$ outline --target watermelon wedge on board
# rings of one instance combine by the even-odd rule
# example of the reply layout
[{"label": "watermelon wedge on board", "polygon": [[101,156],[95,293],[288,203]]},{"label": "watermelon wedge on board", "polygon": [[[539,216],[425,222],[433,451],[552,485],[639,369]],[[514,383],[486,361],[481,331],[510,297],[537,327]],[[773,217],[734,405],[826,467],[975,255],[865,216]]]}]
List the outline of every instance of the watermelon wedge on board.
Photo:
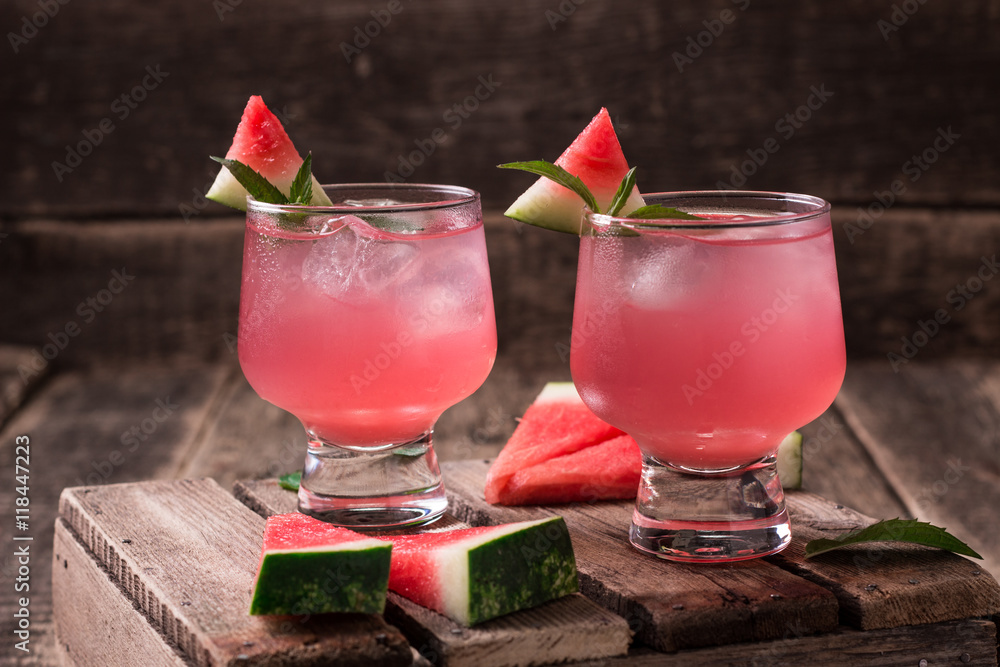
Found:
[{"label": "watermelon wedge on board", "polygon": [[[266,106],[261,97],[256,95],[249,98],[231,145],[225,157],[239,160],[259,173],[287,196],[290,192],[291,185],[303,161],[278,119]],[[247,191],[232,175],[226,167],[222,167],[206,197],[219,203],[241,210],[246,210]],[[318,180],[312,176],[312,205],[331,205]]]},{"label": "watermelon wedge on board", "polygon": [[[548,383],[526,412],[509,440],[492,465],[487,476],[484,492],[487,503],[506,505],[551,504],[634,498],[637,494],[642,468],[642,456],[637,444],[631,437],[597,417],[583,402],[572,383]],[[783,489],[801,489],[802,469],[802,435],[796,431],[783,440],[777,451],[777,470]]]},{"label": "watermelon wedge on board", "polygon": [[388,537],[393,546],[389,588],[416,603],[434,610],[467,627],[508,613],[532,607],[578,591],[578,582],[574,553],[567,528],[561,517],[550,517],[542,520]]},{"label": "watermelon wedge on board", "polygon": [[620,435],[569,454],[556,457],[516,472],[510,479],[502,494],[502,505],[552,504],[612,499],[630,499],[636,496],[641,474],[641,453],[635,441],[629,435]]},{"label": "watermelon wedge on board", "polygon": [[[554,476],[544,482],[549,489],[545,494],[552,495],[554,488],[562,488],[566,495],[576,497],[582,493],[579,470],[585,469],[587,457],[584,452],[568,463],[577,473],[564,477],[559,473],[560,458],[625,435],[623,431],[601,420],[585,405],[571,382],[547,383],[531,406],[527,409],[511,437],[490,468],[485,485],[485,499],[492,504],[521,504],[535,502],[527,499],[533,496],[532,485],[543,481],[541,472]],[[551,461],[550,465],[536,475],[525,472],[533,467]],[[641,468],[641,459],[627,461],[629,466]],[[520,481],[511,489],[511,479],[521,473]],[[638,482],[636,477],[636,484],[630,497],[634,497]],[[620,494],[606,497],[621,498]]]},{"label": "watermelon wedge on board", "polygon": [[[601,211],[606,211],[629,168],[607,110],[603,108],[554,163],[582,180],[593,194]],[[505,211],[506,216],[529,224],[554,230],[580,234],[581,228],[583,202],[579,195],[545,177],[540,178]],[[636,186],[619,215],[625,215],[645,204]]]},{"label": "watermelon wedge on board", "polygon": [[306,614],[335,612],[382,613],[386,602],[392,545],[296,512],[268,517],[264,531],[263,548],[249,613],[253,615],[286,614]]}]

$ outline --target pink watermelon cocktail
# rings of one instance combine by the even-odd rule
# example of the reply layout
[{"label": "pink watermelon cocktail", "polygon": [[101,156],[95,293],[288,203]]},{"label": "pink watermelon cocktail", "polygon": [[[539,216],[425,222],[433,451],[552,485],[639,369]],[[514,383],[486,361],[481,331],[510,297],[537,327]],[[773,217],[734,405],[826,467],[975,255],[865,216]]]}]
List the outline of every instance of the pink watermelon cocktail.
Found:
[{"label": "pink watermelon cocktail", "polygon": [[[683,473],[675,479],[703,485],[678,494],[683,503],[697,504],[692,497],[708,493],[707,480],[713,475],[733,481],[732,495],[700,516],[717,533],[720,523],[736,525],[740,519],[727,510],[737,496],[753,495],[740,485],[753,483],[777,490],[771,513],[762,514],[786,523],[782,545],[787,543],[787,522],[777,481],[743,479],[738,475],[752,465],[764,466],[786,435],[819,416],[833,402],[845,372],[845,347],[828,204],[814,198],[792,195],[711,192],[645,196],[647,203],[662,203],[708,219],[621,222],[587,213],[592,229],[582,235],[571,352],[572,375],[581,396],[595,414],[634,437],[644,454],[645,470],[633,532],[634,544],[636,528],[684,530],[684,518],[651,506],[674,491],[650,490],[650,480],[669,471]],[[713,558],[731,560],[761,554],[711,547],[704,554],[680,553],[682,559]],[[662,541],[638,546],[671,557]],[[698,511],[685,518],[697,521]]]},{"label": "pink watermelon cocktail", "polygon": [[486,378],[496,356],[496,329],[479,198],[472,190],[447,186],[374,184],[326,187],[334,206],[305,208],[248,202],[239,329],[239,360],[246,379],[262,398],[294,414],[303,424],[310,438],[299,498],[300,510],[330,522],[355,527],[385,527],[407,525],[435,519],[448,505],[430,438],[435,422],[445,410],[473,393]]}]

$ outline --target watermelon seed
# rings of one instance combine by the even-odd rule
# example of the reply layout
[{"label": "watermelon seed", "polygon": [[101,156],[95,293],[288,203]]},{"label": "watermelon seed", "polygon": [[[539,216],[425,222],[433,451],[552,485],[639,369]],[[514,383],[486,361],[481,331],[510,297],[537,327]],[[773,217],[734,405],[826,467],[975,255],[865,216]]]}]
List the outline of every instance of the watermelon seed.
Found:
[{"label": "watermelon seed", "polygon": [[907,581],[911,584],[915,584],[914,585],[919,583],[919,580],[915,579],[910,579]]},{"label": "watermelon seed", "polygon": [[123,539],[122,542],[124,544],[131,544],[132,541],[129,539]]},{"label": "watermelon seed", "polygon": [[878,588],[877,584],[870,584],[866,586],[865,587],[865,591],[870,592],[872,592],[878,589]]},{"label": "watermelon seed", "polygon": [[684,605],[682,604],[674,604],[672,607],[672,609],[677,610],[682,610],[684,609]]},{"label": "watermelon seed", "polygon": [[782,596],[781,595],[777,593],[770,594],[770,596],[773,599],[777,600],[782,598]]},{"label": "watermelon seed", "polygon": [[248,641],[244,641],[243,644],[244,647],[252,647],[254,644],[254,642]]},{"label": "watermelon seed", "polygon": [[461,635],[463,631],[459,628],[452,628],[451,631],[452,634]]},{"label": "watermelon seed", "polygon": [[834,507],[839,510],[840,509],[844,509],[844,506],[840,504],[836,504]]}]

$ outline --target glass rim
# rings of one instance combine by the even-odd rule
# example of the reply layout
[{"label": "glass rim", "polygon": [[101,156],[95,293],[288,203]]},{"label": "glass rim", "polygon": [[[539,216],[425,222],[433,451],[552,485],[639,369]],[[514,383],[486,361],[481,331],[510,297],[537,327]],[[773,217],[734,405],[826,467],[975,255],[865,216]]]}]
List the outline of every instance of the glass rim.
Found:
[{"label": "glass rim", "polygon": [[[693,190],[689,191],[662,192],[643,194],[644,199],[711,199],[724,201],[728,198],[755,199],[781,201],[792,201],[814,207],[810,210],[798,212],[793,211],[772,214],[734,222],[677,219],[673,218],[632,218],[596,213],[584,206],[584,218],[588,223],[602,227],[634,227],[656,229],[732,229],[775,226],[810,220],[829,213],[832,205],[822,198],[803,194],[773,191],[729,190]],[[669,205],[669,202],[658,201],[654,203]]]},{"label": "glass rim", "polygon": [[326,193],[342,191],[361,190],[434,193],[440,193],[443,197],[437,200],[386,205],[359,206],[339,204],[324,205],[276,204],[259,201],[247,194],[247,212],[254,212],[274,214],[291,213],[313,213],[319,215],[353,215],[368,213],[393,213],[416,212],[447,209],[480,202],[480,193],[464,186],[418,183],[367,182],[320,185]]}]

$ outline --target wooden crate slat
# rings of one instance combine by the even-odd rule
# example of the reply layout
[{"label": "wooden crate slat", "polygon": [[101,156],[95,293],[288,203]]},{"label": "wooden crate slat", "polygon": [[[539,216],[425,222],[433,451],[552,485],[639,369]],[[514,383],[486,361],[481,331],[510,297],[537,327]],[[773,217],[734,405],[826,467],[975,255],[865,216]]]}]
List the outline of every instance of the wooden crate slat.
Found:
[{"label": "wooden crate slat", "polygon": [[[52,556],[52,527],[58,513],[58,498],[63,487],[129,481],[172,475],[194,440],[224,376],[215,366],[180,366],[172,367],[111,368],[59,373],[47,380],[5,426],[0,437],[8,446],[0,447],[0,465],[14,473],[14,437],[27,434],[31,440],[29,535],[33,537],[31,594],[32,650],[29,660],[45,664],[55,657],[55,643],[52,622],[52,579],[39,568],[47,568]],[[0,531],[14,525],[14,480],[0,487]],[[0,633],[10,636],[13,629],[13,596],[0,596]],[[16,563],[5,556],[0,561],[3,575]],[[156,401],[172,407],[169,415]],[[128,439],[137,428],[136,441]]]},{"label": "wooden crate slat", "polygon": [[[419,653],[433,663],[453,667],[512,667],[518,665],[537,665],[591,658],[603,658],[626,654],[632,634],[626,621],[578,594],[552,601],[541,606],[500,617],[470,628],[463,627],[444,616],[390,592],[385,617],[405,633]],[[280,487],[275,480],[238,481],[234,486],[234,496],[262,516],[296,511],[296,494]],[[467,525],[447,515],[433,525],[433,529],[463,527]]]},{"label": "wooden crate slat", "polygon": [[[399,632],[376,614],[331,614],[308,617],[255,617],[247,614],[262,542],[263,520],[237,501],[213,480],[180,480],[65,489],[60,499],[60,513],[86,548],[170,643],[176,644],[194,665],[227,665],[245,654],[252,661],[280,660],[309,662],[341,661],[345,664],[408,665],[412,659],[409,646]],[[61,634],[61,639],[71,644],[75,639]]]},{"label": "wooden crate slat", "polygon": [[55,523],[52,570],[54,622],[59,631],[56,642],[67,663],[79,667],[134,667],[141,664],[169,667],[185,667],[191,663],[150,623],[145,615],[137,612],[135,604],[121,591],[120,583],[111,578],[74,534],[64,519],[58,518]]},{"label": "wooden crate slat", "polygon": [[641,642],[665,651],[780,637],[794,621],[811,633],[833,630],[837,622],[837,603],[832,593],[770,563],[760,562],[705,566],[665,562],[639,553],[628,544],[626,532],[633,505],[626,501],[552,507],[502,507],[487,504],[482,496],[488,461],[467,461],[442,464],[452,513],[475,526],[530,519],[557,514],[565,517],[574,542],[583,593],[628,619]]}]

